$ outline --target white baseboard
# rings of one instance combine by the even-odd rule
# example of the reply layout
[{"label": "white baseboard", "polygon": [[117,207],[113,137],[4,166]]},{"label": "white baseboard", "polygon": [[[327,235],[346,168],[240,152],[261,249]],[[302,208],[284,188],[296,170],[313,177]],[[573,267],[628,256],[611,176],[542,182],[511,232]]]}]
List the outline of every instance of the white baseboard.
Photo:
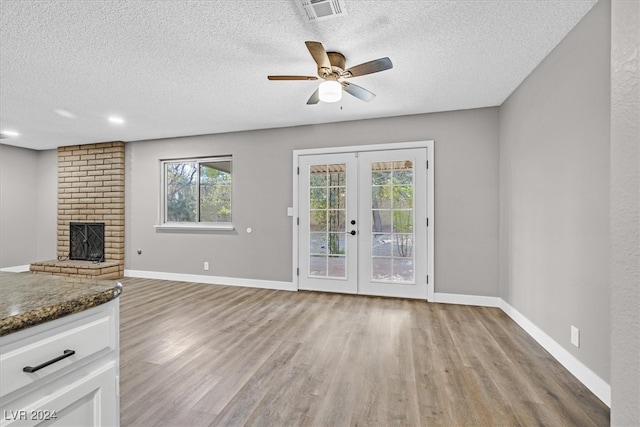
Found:
[{"label": "white baseboard", "polygon": [[129,270],[125,269],[124,273],[125,277],[130,277],[151,279],[179,281],[201,283],[221,285],[260,288],[267,289],[293,291],[298,291],[292,282],[287,282],[238,278],[188,274],[133,270]]},{"label": "white baseboard", "polygon": [[500,308],[558,361],[604,403],[611,408],[611,386],[592,371],[558,343],[527,318],[502,299]]},{"label": "white baseboard", "polygon": [[22,272],[26,272],[30,271],[29,269],[30,265],[26,264],[28,265],[15,266],[11,267],[0,268],[0,271],[5,272],[18,272],[16,273]]},{"label": "white baseboard", "polygon": [[486,307],[498,307],[504,312],[570,372],[604,403],[610,407],[611,405],[611,386],[603,380],[536,325],[501,298],[494,297],[439,293],[434,293],[434,302],[454,304],[483,306]]},{"label": "white baseboard", "polygon": [[471,305],[487,307],[501,307],[502,299],[498,297],[494,297],[470,295],[439,293],[434,293],[434,298],[433,302],[450,304]]}]

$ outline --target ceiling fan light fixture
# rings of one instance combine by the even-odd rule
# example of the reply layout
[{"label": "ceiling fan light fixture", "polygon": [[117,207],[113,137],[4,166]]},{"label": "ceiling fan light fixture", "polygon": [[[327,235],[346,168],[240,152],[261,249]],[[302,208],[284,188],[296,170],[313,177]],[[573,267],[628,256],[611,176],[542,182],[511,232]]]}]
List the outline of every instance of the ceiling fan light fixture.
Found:
[{"label": "ceiling fan light fixture", "polygon": [[320,101],[328,103],[333,103],[341,100],[342,94],[342,85],[338,82],[334,80],[328,80],[323,82],[319,86],[319,97]]}]

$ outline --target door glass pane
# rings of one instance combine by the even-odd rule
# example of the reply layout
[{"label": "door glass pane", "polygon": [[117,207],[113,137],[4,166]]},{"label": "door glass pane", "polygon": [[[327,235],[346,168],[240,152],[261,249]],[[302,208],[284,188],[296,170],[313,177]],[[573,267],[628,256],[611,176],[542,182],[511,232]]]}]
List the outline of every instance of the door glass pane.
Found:
[{"label": "door glass pane", "polygon": [[388,281],[392,279],[392,272],[391,257],[379,258],[374,257],[372,260],[372,280],[381,281]]},{"label": "door glass pane", "polygon": [[327,212],[324,210],[310,210],[310,231],[314,232],[327,232]]},{"label": "door glass pane", "polygon": [[392,232],[392,210],[384,210],[372,209],[372,233],[375,235],[384,233],[388,233]]},{"label": "door glass pane", "polygon": [[393,254],[394,258],[413,258],[413,234],[394,234],[393,250]]},{"label": "door glass pane", "polygon": [[[328,223],[329,223],[328,227],[329,231],[338,232],[345,232],[346,223],[345,222],[345,210],[328,210]],[[326,210],[322,212],[327,212]]]},{"label": "door glass pane", "polygon": [[327,254],[327,233],[317,233],[313,232],[315,233],[310,233],[310,254]]},{"label": "door glass pane", "polygon": [[391,234],[373,234],[372,237],[372,255],[375,257],[391,257],[392,253],[392,243]]},{"label": "door glass pane", "polygon": [[413,259],[393,259],[393,280],[399,282],[414,282],[414,276]]},{"label": "door glass pane", "polygon": [[310,167],[311,176],[310,177],[310,187],[326,187],[327,183],[327,165],[314,165]]},{"label": "door glass pane", "polygon": [[328,235],[328,253],[332,255],[344,255],[346,251],[345,244],[345,233],[337,233],[330,232]]},{"label": "door glass pane", "polygon": [[413,210],[393,210],[393,230],[397,232],[402,232],[413,233]]},{"label": "door glass pane", "polygon": [[372,209],[390,209],[392,206],[392,186],[372,186]]},{"label": "door glass pane", "polygon": [[309,275],[315,277],[338,278],[346,278],[346,256],[347,252],[346,243],[347,226],[346,221],[346,164],[327,164],[325,165],[311,165],[309,172],[309,209],[310,227],[309,231],[310,243],[310,262]]},{"label": "door glass pane", "polygon": [[372,219],[371,242],[371,280],[395,283],[414,283],[414,211],[413,207],[414,189],[414,176],[413,161],[408,161],[376,162],[371,163],[371,211]]},{"label": "door glass pane", "polygon": [[345,182],[346,176],[344,172],[344,165],[329,165],[327,166],[329,173],[329,186],[345,186]]},{"label": "door glass pane", "polygon": [[310,209],[327,209],[327,199],[326,188],[310,188]]},{"label": "door glass pane", "polygon": [[[372,181],[373,185],[387,185],[391,184],[391,170],[387,167],[385,162],[380,162],[372,164]],[[374,169],[379,166],[382,169]]]},{"label": "door glass pane", "polygon": [[413,189],[413,185],[397,185],[393,187],[393,205],[394,209],[411,209],[413,206],[413,195],[412,193]]},{"label": "door glass pane", "polygon": [[327,276],[334,277],[344,277],[346,273],[346,257],[342,256],[329,256],[328,261]]},{"label": "door glass pane", "polygon": [[329,208],[334,209],[344,209],[345,207],[346,194],[345,191],[346,188],[344,186],[340,187],[333,187],[329,188]]},{"label": "door glass pane", "polygon": [[327,257],[319,255],[311,255],[310,257],[309,272],[310,276],[316,276],[323,277],[327,275]]}]

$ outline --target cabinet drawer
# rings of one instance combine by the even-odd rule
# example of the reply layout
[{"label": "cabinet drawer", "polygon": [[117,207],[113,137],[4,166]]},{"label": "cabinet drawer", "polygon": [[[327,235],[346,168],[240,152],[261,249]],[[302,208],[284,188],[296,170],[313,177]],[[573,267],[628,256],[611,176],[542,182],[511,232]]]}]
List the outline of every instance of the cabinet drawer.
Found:
[{"label": "cabinet drawer", "polygon": [[25,406],[15,406],[11,409],[3,411],[0,421],[0,427],[16,427],[46,425],[67,427],[72,426],[117,426],[119,422],[117,408],[116,384],[117,376],[116,362],[110,362],[91,371],[86,375],[74,381],[66,382],[67,376],[58,379],[49,385],[56,390],[47,394],[46,397],[35,402],[30,403]]},{"label": "cabinet drawer", "polygon": [[[60,327],[43,331],[24,340],[3,347],[0,356],[0,396],[4,396],[21,388],[36,382],[73,365],[79,365],[88,358],[106,349],[115,349],[114,323],[107,311],[79,319]],[[29,366],[34,368],[51,360],[63,356],[66,350],[73,350],[74,354],[31,373],[22,370]]]}]

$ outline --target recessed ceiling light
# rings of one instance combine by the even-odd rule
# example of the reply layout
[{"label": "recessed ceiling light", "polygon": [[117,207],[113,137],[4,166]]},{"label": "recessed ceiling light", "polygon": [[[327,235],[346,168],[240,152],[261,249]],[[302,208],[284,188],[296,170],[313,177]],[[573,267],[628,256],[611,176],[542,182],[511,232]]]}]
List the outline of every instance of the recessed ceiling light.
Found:
[{"label": "recessed ceiling light", "polygon": [[109,122],[115,124],[124,124],[125,120],[123,118],[116,116],[112,116],[108,117]]},{"label": "recessed ceiling light", "polygon": [[65,118],[72,119],[74,119],[78,117],[74,114],[66,110],[62,109],[54,109],[53,112]]},{"label": "recessed ceiling light", "polygon": [[19,132],[11,130],[2,130],[0,133],[3,137],[17,137],[21,134]]}]

